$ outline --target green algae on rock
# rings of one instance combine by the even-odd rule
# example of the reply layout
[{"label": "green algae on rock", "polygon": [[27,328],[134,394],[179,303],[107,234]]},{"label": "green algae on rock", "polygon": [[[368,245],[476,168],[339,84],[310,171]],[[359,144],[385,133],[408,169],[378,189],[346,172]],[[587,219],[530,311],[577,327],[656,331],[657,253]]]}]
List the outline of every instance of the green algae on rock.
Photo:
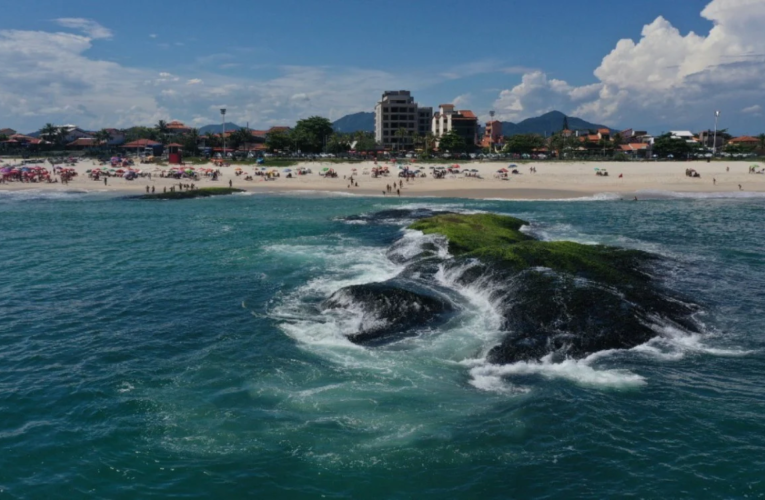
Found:
[{"label": "green algae on rock", "polygon": [[566,241],[540,241],[522,232],[521,227],[530,223],[521,219],[495,214],[446,214],[415,221],[409,228],[428,234],[439,234],[447,237],[450,252],[456,256],[471,257],[517,271],[538,267],[547,268],[559,272],[580,276],[609,284],[627,284],[646,281],[647,277],[638,267],[641,263],[654,258],[650,254],[637,250],[630,250],[600,245],[588,245]]},{"label": "green algae on rock", "polygon": [[138,199],[149,200],[168,200],[189,199],[214,196],[230,195],[236,193],[243,192],[245,191],[241,189],[222,187],[208,187],[182,191],[171,191],[160,193],[145,194],[137,197]]}]

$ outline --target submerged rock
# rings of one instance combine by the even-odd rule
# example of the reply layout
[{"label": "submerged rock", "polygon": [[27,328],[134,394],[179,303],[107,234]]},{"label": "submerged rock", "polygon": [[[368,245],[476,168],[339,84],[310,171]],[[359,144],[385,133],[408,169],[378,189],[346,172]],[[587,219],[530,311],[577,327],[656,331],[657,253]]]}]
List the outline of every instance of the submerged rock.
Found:
[{"label": "submerged rock", "polygon": [[147,200],[168,200],[189,199],[215,196],[230,195],[236,193],[243,192],[245,191],[241,189],[222,187],[209,187],[205,188],[192,189],[181,191],[171,191],[159,193],[146,194],[135,197],[138,199]]},{"label": "submerged rock", "polygon": [[446,299],[405,289],[392,283],[372,283],[346,287],[335,293],[322,304],[324,310],[334,310],[345,309],[350,314],[361,314],[361,319],[358,331],[347,336],[352,342],[360,344],[380,344],[413,335],[412,329],[431,324],[436,320],[443,319],[445,315],[454,309]]}]

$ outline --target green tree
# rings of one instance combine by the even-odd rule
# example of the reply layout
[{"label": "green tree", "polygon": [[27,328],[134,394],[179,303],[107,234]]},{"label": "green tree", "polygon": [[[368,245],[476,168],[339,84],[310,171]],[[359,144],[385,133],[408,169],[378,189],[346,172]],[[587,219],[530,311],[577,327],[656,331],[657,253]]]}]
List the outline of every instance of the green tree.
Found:
[{"label": "green tree", "polygon": [[158,136],[157,131],[153,128],[146,127],[140,126],[135,126],[137,127],[132,127],[123,131],[125,133],[126,141],[131,142],[140,139],[145,139],[156,140]]},{"label": "green tree", "polygon": [[306,119],[300,120],[296,123],[295,127],[292,132],[292,138],[300,150],[304,152],[315,153],[322,151],[326,143],[335,132],[330,121],[326,118],[318,116],[313,116]]},{"label": "green tree", "polygon": [[397,139],[396,143],[397,145],[397,150],[400,151],[402,146],[405,142],[405,138],[407,138],[410,132],[405,128],[401,127],[395,131],[394,135]]},{"label": "green tree", "polygon": [[238,149],[242,146],[247,147],[253,140],[251,132],[247,129],[241,128],[231,133],[228,138],[227,145],[227,149],[229,146],[233,149]]},{"label": "green tree", "polygon": [[330,138],[327,144],[327,150],[329,153],[336,154],[347,152],[351,146],[351,136],[345,134],[339,133],[334,133]]},{"label": "green tree", "polygon": [[56,137],[59,131],[59,128],[51,123],[47,123],[39,132],[39,136],[44,139],[50,142],[56,142]]},{"label": "green tree", "polygon": [[413,131],[411,134],[411,138],[412,144],[415,149],[421,146],[423,141],[422,137],[417,131]]},{"label": "green tree", "polygon": [[691,145],[684,139],[678,138],[673,138],[669,132],[656,138],[654,142],[653,152],[660,157],[667,157],[671,156],[676,159],[685,159],[691,153],[692,149]]},{"label": "green tree", "polygon": [[184,153],[191,156],[196,156],[199,152],[199,146],[200,136],[197,128],[192,128],[181,138],[180,142],[183,146]]},{"label": "green tree", "polygon": [[438,147],[439,151],[454,153],[459,153],[464,151],[466,147],[465,140],[454,130],[452,130],[439,139]]},{"label": "green tree", "polygon": [[436,143],[436,139],[434,134],[430,131],[425,134],[424,139],[424,152],[426,156],[431,155],[434,149]]},{"label": "green tree", "polygon": [[760,151],[765,151],[765,133],[762,133],[757,136],[758,142],[758,147]]},{"label": "green tree", "polygon": [[283,151],[291,149],[293,145],[289,134],[285,132],[281,131],[276,131],[270,133],[266,135],[266,146],[270,152]]},{"label": "green tree", "polygon": [[504,150],[506,152],[517,154],[531,154],[536,149],[543,148],[545,145],[545,141],[543,137],[535,134],[518,134],[506,139],[506,144]]},{"label": "green tree", "polygon": [[107,144],[112,138],[111,133],[105,129],[101,129],[94,134],[94,138],[96,141],[96,145],[103,146]]},{"label": "green tree", "polygon": [[167,124],[164,120],[159,120],[157,124],[155,125],[155,129],[159,135],[164,135],[168,134],[170,130]]},{"label": "green tree", "polygon": [[377,151],[378,146],[375,139],[374,133],[370,132],[360,132],[356,134],[356,138],[355,150],[361,152]]}]

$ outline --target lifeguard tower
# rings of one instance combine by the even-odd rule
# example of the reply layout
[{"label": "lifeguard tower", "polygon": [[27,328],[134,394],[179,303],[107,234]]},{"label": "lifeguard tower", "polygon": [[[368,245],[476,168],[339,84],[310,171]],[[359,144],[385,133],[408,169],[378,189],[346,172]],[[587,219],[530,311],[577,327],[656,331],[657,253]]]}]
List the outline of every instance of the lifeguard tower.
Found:
[{"label": "lifeguard tower", "polygon": [[168,160],[169,164],[174,164],[178,165],[182,164],[182,145],[176,143],[168,144]]}]

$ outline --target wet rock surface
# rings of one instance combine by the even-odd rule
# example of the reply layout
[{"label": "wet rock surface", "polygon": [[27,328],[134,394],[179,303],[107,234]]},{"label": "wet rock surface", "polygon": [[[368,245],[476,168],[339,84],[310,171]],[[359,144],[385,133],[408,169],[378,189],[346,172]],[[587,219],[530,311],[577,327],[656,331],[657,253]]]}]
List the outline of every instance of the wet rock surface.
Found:
[{"label": "wet rock surface", "polygon": [[449,313],[453,311],[453,307],[446,299],[433,295],[415,292],[392,283],[371,283],[346,287],[336,292],[321,305],[324,310],[347,310],[349,314],[361,314],[361,321],[359,331],[348,336],[352,342],[360,344],[381,344],[401,339],[415,334],[412,329],[426,326],[443,319]]}]

